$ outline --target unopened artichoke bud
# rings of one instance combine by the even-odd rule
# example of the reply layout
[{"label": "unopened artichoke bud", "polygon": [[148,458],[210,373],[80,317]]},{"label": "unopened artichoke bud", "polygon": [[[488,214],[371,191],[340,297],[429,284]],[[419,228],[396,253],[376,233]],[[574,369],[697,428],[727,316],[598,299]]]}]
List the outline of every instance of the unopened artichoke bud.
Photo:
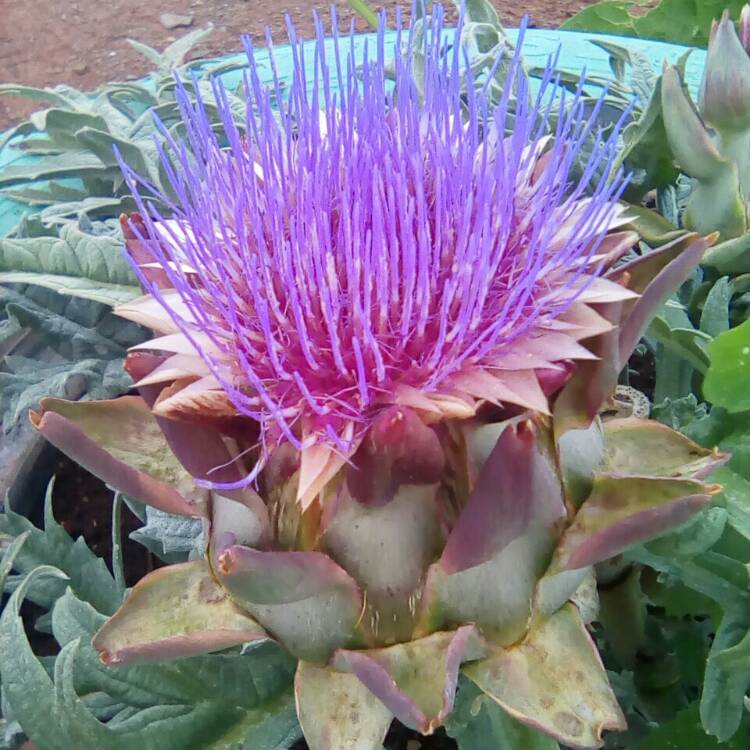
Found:
[{"label": "unopened artichoke bud", "polygon": [[[699,107],[702,116],[707,123],[717,130],[735,132],[750,129],[750,58],[746,49],[736,31],[734,23],[726,10],[720,21],[712,28],[699,98]],[[744,23],[741,19],[741,34],[747,36],[748,12],[743,10]]]},{"label": "unopened artichoke bud", "polygon": [[[178,81],[176,93],[190,147],[168,141],[163,165],[179,202],[159,200],[124,166],[142,215],[123,219],[130,257],[147,294],[116,311],[151,328],[157,336],[129,353],[127,367],[141,395],[103,402],[45,401],[32,419],[42,434],[121,492],[165,510],[205,519],[206,559],[160,569],[142,579],[93,640],[104,664],[117,665],[206,653],[271,638],[299,660],[295,682],[297,713],[310,750],[379,750],[393,717],[427,735],[451,714],[460,671],[509,714],[572,747],[601,747],[602,732],[626,725],[585,622],[596,613],[591,601],[593,565],[683,523],[707,504],[720,488],[702,481],[726,457],[698,446],[666,426],[633,417],[600,420],[621,371],[659,306],[696,268],[707,243],[693,234],[626,263],[619,262],[638,237],[617,227],[627,221],[618,202],[626,177],[611,169],[619,133],[581,155],[586,168],[572,173],[586,116],[578,101],[563,111],[555,140],[538,129],[556,90],[541,91],[536,106],[509,110],[509,95],[493,110],[486,86],[467,98],[461,49],[445,50],[439,14],[421,46],[426,87],[418,91],[410,73],[411,50],[395,50],[394,82],[386,75],[385,26],[360,77],[349,41],[320,34],[314,49],[292,42],[294,73],[289,92],[268,91],[250,55],[245,128],[241,131],[218,83],[216,103],[225,131],[218,137],[202,103],[195,104]],[[506,86],[525,86],[520,61],[514,56]],[[159,215],[157,206],[176,206],[171,216]],[[594,181],[599,167],[613,179]]]},{"label": "unopened artichoke bud", "polygon": [[[730,239],[741,236],[747,228],[746,207],[741,188],[738,163],[722,154],[712,139],[692,101],[685,91],[679,71],[675,66],[665,64],[662,79],[662,114],[668,140],[676,162],[682,171],[694,179],[694,184],[684,215],[685,226],[703,235],[718,231],[722,240]],[[720,23],[716,31],[716,39],[720,32]]]},{"label": "unopened artichoke bud", "polygon": [[739,34],[742,45],[748,55],[750,55],[750,5],[745,5],[741,12],[739,24]]}]

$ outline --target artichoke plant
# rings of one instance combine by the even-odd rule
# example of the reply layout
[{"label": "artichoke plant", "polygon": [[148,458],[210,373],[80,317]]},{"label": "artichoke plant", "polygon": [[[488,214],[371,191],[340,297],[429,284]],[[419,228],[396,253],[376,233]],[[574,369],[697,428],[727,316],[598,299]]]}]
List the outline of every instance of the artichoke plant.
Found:
[{"label": "artichoke plant", "polygon": [[[428,735],[451,713],[460,671],[509,714],[573,747],[599,747],[603,730],[624,728],[624,720],[586,625],[596,614],[595,565],[691,519],[719,489],[701,481],[725,459],[658,423],[625,414],[611,398],[619,374],[655,311],[699,262],[708,242],[693,233],[644,256],[628,254],[637,241],[617,200],[627,178],[594,179],[615,157],[617,132],[588,151],[585,170],[571,171],[596,128],[579,98],[569,103],[550,138],[544,125],[558,92],[550,71],[533,105],[517,54],[510,62],[504,98],[490,108],[487,88],[468,86],[461,46],[445,50],[439,7],[420,39],[424,89],[414,86],[410,44],[386,49],[382,25],[359,73],[347,40],[337,37],[305,47],[292,36],[295,69],[288,93],[263,90],[248,43],[246,135],[238,130],[219,83],[214,90],[225,127],[217,134],[202,105],[177,86],[187,140],[167,139],[160,158],[175,198],[158,196],[170,215],[158,213],[147,179],[122,164],[141,212],[122,219],[128,254],[146,294],[116,312],[153,330],[156,338],[132,349],[125,364],[140,394],[102,402],[43,401],[31,421],[50,441],[125,495],[168,512],[204,519],[206,558],[159,569],[140,581],[93,641],[104,663],[112,666],[216,651],[273,638],[299,660],[295,682],[298,717],[311,750],[377,750],[393,718]],[[510,92],[518,92],[509,126]]]},{"label": "artichoke plant", "polygon": [[668,141],[677,165],[692,178],[692,186],[683,217],[685,228],[705,234],[719,231],[721,242],[706,257],[705,262],[724,272],[744,272],[750,269],[750,245],[748,203],[750,199],[750,42],[750,6],[745,6],[741,14],[739,34],[727,10],[712,26],[697,108],[687,93],[678,66],[665,64],[661,90],[662,115]]}]

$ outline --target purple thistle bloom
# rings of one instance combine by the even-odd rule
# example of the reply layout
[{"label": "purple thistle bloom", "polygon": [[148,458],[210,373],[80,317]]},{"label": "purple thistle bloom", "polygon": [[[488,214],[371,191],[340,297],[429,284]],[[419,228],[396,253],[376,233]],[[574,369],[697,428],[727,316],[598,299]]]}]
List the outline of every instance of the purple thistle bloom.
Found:
[{"label": "purple thistle bloom", "polygon": [[[619,172],[607,181],[596,176],[612,172],[617,132],[602,140],[596,134],[596,113],[586,113],[581,92],[565,95],[548,68],[538,94],[531,96],[518,53],[512,60],[500,102],[491,101],[490,71],[483,86],[467,82],[467,52],[458,44],[446,47],[439,5],[420,40],[412,24],[389,49],[382,20],[374,48],[368,45],[359,71],[347,37],[339,37],[334,14],[332,47],[326,45],[321,22],[315,44],[299,43],[290,25],[294,74],[288,89],[283,91],[273,66],[275,86],[262,85],[249,39],[244,133],[238,128],[221,82],[212,83],[223,127],[217,135],[202,98],[193,101],[178,81],[177,96],[185,130],[184,143],[167,136],[160,158],[176,199],[157,195],[172,213],[168,219],[149,206],[149,185],[124,165],[125,174],[136,195],[144,222],[130,225],[144,254],[130,253],[148,297],[118,311],[165,334],[148,347],[173,354],[155,374],[182,372],[188,386],[177,394],[180,409],[218,409],[258,421],[264,450],[286,441],[311,456],[319,473],[334,454],[347,461],[383,407],[399,402],[440,418],[471,416],[482,402],[512,403],[546,412],[546,396],[563,381],[572,361],[592,356],[577,341],[602,331],[602,320],[588,304],[625,298],[628,292],[600,278],[602,270],[634,243],[632,233],[604,236],[623,220],[617,201],[626,181]],[[424,87],[417,86],[412,71],[417,55],[423,63]],[[154,411],[173,417],[175,400],[167,399]],[[301,479],[300,497],[309,489]]]}]

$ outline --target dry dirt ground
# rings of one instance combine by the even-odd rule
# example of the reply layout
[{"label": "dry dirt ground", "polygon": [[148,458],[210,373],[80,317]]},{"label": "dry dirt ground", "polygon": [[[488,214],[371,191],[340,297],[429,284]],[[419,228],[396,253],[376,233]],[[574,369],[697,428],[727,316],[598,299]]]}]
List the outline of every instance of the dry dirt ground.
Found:
[{"label": "dry dirt ground", "polygon": [[[325,15],[331,4],[336,5],[342,22],[348,24],[352,16],[347,0],[221,0],[0,0],[0,81],[42,86],[65,83],[86,91],[108,81],[137,79],[148,72],[148,63],[130,47],[126,40],[130,37],[160,50],[190,30],[213,24],[214,31],[194,52],[194,56],[218,55],[240,49],[240,35],[247,34],[258,40],[262,40],[266,24],[271,27],[275,39],[285,39],[285,14],[289,14],[303,35],[310,35],[312,9],[319,8]],[[587,4],[587,0],[494,0],[504,23],[515,26],[524,14],[528,14],[532,24],[541,27],[555,27]],[[0,100],[0,129],[10,126],[41,105],[4,95]],[[192,17],[190,27],[166,29],[159,17],[166,13]],[[397,5],[410,6],[412,0],[372,0],[371,7],[393,10]]]}]

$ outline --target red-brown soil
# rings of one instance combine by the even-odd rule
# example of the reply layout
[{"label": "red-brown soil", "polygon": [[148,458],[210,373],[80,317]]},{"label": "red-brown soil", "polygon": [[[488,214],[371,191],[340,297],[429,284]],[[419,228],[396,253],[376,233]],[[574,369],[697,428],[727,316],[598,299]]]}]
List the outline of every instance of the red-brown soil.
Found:
[{"label": "red-brown soil", "polygon": [[[0,81],[42,86],[64,83],[86,91],[108,81],[137,79],[149,71],[149,63],[132,49],[126,40],[130,38],[161,49],[190,30],[213,24],[214,32],[194,51],[193,56],[215,56],[240,49],[240,35],[248,34],[259,42],[263,39],[265,26],[270,26],[276,39],[285,39],[285,15],[289,14],[303,36],[309,36],[312,29],[312,10],[317,8],[326,15],[331,4],[336,5],[342,24],[348,25],[353,14],[346,0],[161,0],[0,0]],[[556,27],[586,4],[587,0],[527,0],[523,4],[508,0],[494,0],[504,23],[515,26],[524,14],[528,14],[532,24],[541,27]],[[0,129],[10,126],[43,105],[26,100],[4,96],[0,100]],[[193,17],[190,28],[166,29],[159,20],[164,12]],[[396,6],[411,6],[411,0],[370,0],[371,7],[393,10]],[[364,31],[366,27],[360,20],[357,25]]]}]

